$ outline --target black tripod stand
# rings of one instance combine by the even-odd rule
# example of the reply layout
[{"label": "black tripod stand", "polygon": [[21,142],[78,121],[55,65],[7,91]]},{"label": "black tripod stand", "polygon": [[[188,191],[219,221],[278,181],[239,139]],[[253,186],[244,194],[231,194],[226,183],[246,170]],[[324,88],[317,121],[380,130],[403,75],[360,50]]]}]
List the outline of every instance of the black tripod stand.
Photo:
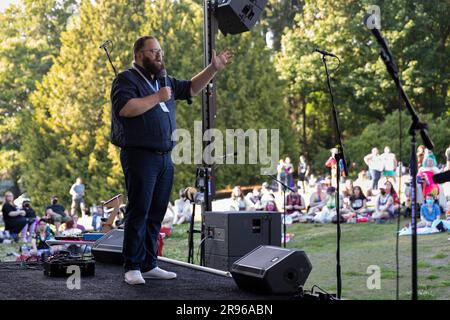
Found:
[{"label": "black tripod stand", "polygon": [[191,218],[190,223],[188,241],[188,263],[194,263],[194,233],[201,233],[201,244],[200,265],[204,265],[204,246],[203,246],[205,234],[203,224],[203,218],[202,223],[201,230],[194,230],[195,218],[196,204],[200,204],[202,207],[202,211],[204,211],[205,201],[207,197],[206,193],[208,193],[208,175],[211,168],[205,167],[198,167],[196,171],[196,176],[195,187],[198,189],[192,188],[186,188],[185,192],[186,194],[186,198],[193,204],[193,209]]},{"label": "black tripod stand", "polygon": [[196,230],[194,228],[195,219],[196,203],[194,199],[188,199],[191,201],[193,209],[188,233],[189,233],[188,242],[188,257],[187,262],[190,263],[194,264],[194,233],[199,233],[202,231]]},{"label": "black tripod stand", "polygon": [[283,247],[286,248],[286,205],[286,189],[291,190],[289,191],[294,191],[293,189],[288,186],[283,182],[279,180],[271,175],[270,177],[275,181],[281,184],[283,188],[282,187],[283,197],[283,204],[284,202],[283,211]]},{"label": "black tripod stand", "polygon": [[[212,207],[211,180],[211,172],[219,170],[218,164],[217,163],[210,167],[199,166],[196,170],[195,188],[186,188],[186,197],[193,205],[193,211],[190,223],[188,245],[189,243],[188,256],[188,263],[194,263],[194,242],[193,238],[195,233],[201,233],[200,256],[200,264],[201,266],[205,265],[205,251],[204,242],[207,236],[204,226],[203,215],[202,213],[201,228],[201,230],[194,230],[196,204],[201,204],[202,212],[211,211]],[[223,161],[232,156],[236,156],[238,152],[234,152],[217,158]]]}]

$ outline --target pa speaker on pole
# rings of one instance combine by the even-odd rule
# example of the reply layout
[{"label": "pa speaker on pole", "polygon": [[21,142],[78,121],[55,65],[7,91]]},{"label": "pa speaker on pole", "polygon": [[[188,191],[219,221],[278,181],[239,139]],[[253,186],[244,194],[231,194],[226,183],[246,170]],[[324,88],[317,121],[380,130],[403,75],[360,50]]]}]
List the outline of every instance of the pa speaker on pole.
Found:
[{"label": "pa speaker on pole", "polygon": [[304,285],[312,269],[310,261],[304,251],[295,249],[289,249],[272,246],[260,246],[245,256],[235,262],[232,266],[230,271],[238,287],[243,290],[258,293],[283,294],[298,292],[299,288]]},{"label": "pa speaker on pole", "polygon": [[250,30],[259,19],[268,1],[269,0],[218,0],[216,4],[215,15],[218,22],[218,28],[224,35],[231,34],[239,34]]}]

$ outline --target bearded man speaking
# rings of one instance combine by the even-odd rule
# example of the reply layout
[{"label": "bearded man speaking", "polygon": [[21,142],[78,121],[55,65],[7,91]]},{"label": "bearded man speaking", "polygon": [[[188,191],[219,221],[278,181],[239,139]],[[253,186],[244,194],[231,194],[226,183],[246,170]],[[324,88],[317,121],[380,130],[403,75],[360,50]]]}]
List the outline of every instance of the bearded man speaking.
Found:
[{"label": "bearded man speaking", "polygon": [[166,212],[172,187],[174,171],[170,153],[173,148],[172,133],[176,128],[175,111],[175,100],[187,100],[201,92],[214,76],[231,62],[232,54],[229,50],[225,50],[218,55],[214,52],[210,64],[190,80],[179,80],[165,74],[164,52],[156,38],[152,36],[143,36],[134,43],[134,62],[132,68],[118,74],[112,84],[111,97],[112,107],[111,142],[121,148],[120,159],[125,179],[128,201],[125,215],[124,238],[123,249],[125,280],[128,284],[145,284],[145,278],[156,279],[175,279],[177,274],[160,269],[157,265],[157,241],[162,221]]}]

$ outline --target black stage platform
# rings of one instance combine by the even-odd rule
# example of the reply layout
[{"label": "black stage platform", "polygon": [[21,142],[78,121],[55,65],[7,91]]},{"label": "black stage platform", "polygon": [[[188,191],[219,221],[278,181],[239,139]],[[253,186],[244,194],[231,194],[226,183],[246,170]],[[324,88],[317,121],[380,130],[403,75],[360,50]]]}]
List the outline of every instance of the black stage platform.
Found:
[{"label": "black stage platform", "polygon": [[289,300],[292,296],[274,295],[261,295],[244,292],[239,289],[232,278],[228,278],[169,263],[159,262],[160,267],[177,273],[178,278],[173,280],[146,280],[146,285],[133,286],[126,284],[123,279],[123,268],[119,265],[97,263],[94,277],[81,277],[81,288],[71,290],[67,288],[67,278],[54,278],[43,275],[43,267],[36,265],[31,269],[22,267],[16,263],[0,263],[0,300],[8,299],[29,300],[37,299],[42,300],[100,300],[108,300],[112,299],[123,300],[249,300]]}]

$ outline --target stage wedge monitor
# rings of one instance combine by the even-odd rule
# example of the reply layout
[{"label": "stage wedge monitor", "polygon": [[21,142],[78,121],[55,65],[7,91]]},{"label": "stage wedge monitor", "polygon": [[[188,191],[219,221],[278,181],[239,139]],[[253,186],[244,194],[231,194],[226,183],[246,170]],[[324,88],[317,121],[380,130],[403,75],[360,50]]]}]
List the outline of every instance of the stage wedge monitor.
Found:
[{"label": "stage wedge monitor", "polygon": [[299,287],[304,285],[312,269],[310,261],[304,251],[296,249],[289,249],[272,246],[260,246],[235,262],[232,266],[230,271],[234,280],[240,289],[251,292],[258,293],[283,294],[294,293],[298,291]]},{"label": "stage wedge monitor", "polygon": [[123,257],[122,253],[124,234],[124,230],[120,229],[113,229],[105,234],[104,236],[97,240],[92,248],[92,253],[96,261],[105,263],[118,264],[123,264]]},{"label": "stage wedge monitor", "polygon": [[239,34],[250,30],[259,19],[268,1],[269,0],[218,0],[216,9],[215,10],[215,15],[218,22],[218,28],[224,35],[231,34]]}]

